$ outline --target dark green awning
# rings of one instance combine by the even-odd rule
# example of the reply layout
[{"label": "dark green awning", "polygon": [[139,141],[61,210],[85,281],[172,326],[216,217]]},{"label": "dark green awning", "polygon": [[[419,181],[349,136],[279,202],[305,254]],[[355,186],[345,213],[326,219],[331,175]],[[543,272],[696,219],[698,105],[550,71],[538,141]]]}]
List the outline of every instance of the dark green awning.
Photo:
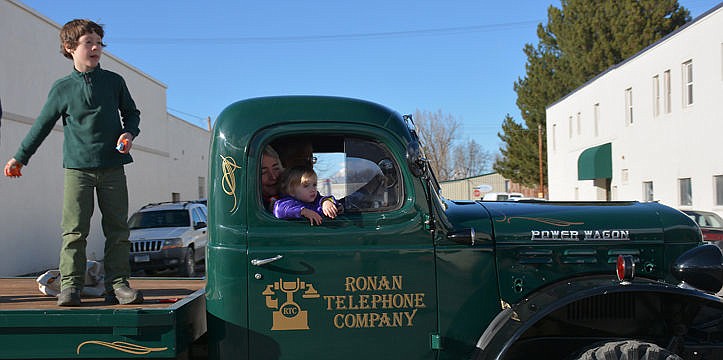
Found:
[{"label": "dark green awning", "polygon": [[611,143],[608,143],[583,150],[578,159],[578,180],[591,180],[605,178],[612,179],[612,168]]}]

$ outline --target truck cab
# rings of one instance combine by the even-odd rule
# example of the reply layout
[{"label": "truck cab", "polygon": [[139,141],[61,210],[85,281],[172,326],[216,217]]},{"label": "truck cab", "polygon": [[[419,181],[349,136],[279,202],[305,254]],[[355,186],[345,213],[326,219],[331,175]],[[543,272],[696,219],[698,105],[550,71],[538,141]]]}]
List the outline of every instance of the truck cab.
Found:
[{"label": "truck cab", "polygon": [[[721,335],[717,327],[723,304],[714,294],[721,286],[721,252],[715,247],[701,245],[700,229],[680,211],[655,203],[621,202],[592,203],[456,201],[445,199],[423,155],[412,119],[375,103],[355,99],[315,96],[288,96],[250,99],[231,104],[219,116],[214,127],[210,155],[206,306],[210,358],[287,359],[328,358],[361,359],[404,359],[523,358],[532,351],[543,351],[552,358],[564,358],[599,343],[631,339],[681,353],[708,350],[711,339]],[[261,183],[261,155],[269,145],[279,153],[282,166],[289,167],[299,161],[314,167],[321,195],[331,195],[343,205],[343,213],[312,227],[307,219],[278,220],[264,204]],[[615,269],[626,265],[637,273],[617,279]]]}]

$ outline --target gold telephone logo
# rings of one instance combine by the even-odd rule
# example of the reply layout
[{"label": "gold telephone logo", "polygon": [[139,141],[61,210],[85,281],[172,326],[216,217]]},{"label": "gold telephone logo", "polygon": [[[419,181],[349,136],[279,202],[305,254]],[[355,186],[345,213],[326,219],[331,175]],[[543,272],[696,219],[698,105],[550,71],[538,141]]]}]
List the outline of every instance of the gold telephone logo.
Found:
[{"label": "gold telephone logo", "polygon": [[[311,283],[308,283],[298,278],[294,281],[287,282],[282,279],[267,286],[262,293],[265,297],[267,308],[275,310],[272,314],[273,318],[273,324],[271,330],[308,330],[308,314],[307,310],[303,310],[299,304],[294,301],[294,295],[298,292],[302,291],[301,298],[306,299],[320,298],[320,296]],[[276,296],[282,293],[283,303],[279,306],[279,300]]]}]

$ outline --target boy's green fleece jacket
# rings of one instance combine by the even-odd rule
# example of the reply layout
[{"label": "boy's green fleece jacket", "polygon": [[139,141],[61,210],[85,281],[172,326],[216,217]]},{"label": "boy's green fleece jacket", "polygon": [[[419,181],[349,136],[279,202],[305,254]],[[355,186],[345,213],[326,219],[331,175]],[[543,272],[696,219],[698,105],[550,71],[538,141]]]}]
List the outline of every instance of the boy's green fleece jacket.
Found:
[{"label": "boy's green fleece jacket", "polygon": [[121,166],[133,161],[129,154],[121,154],[116,149],[117,140],[122,133],[129,132],[135,137],[139,134],[140,113],[135,104],[122,77],[116,73],[102,69],[99,64],[95,69],[84,73],[74,70],[71,74],[56,81],[49,92],[48,98],[38,117],[15,154],[15,159],[26,165],[39,146],[52,130],[58,119],[63,118],[64,141],[63,146],[63,167],[74,169],[91,169]]}]

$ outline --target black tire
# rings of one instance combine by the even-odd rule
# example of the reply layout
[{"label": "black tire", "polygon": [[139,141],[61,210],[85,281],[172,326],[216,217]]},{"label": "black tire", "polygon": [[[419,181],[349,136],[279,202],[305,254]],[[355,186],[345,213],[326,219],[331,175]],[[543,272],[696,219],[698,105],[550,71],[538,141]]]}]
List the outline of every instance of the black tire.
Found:
[{"label": "black tire", "polygon": [[582,351],[580,355],[573,358],[576,360],[612,360],[617,359],[640,360],[682,360],[681,357],[655,344],[639,341],[629,340],[618,341],[603,343],[598,343],[587,349]]},{"label": "black tire", "polygon": [[195,253],[193,248],[189,247],[185,257],[183,261],[179,266],[178,272],[179,276],[184,277],[193,277],[195,274]]}]

